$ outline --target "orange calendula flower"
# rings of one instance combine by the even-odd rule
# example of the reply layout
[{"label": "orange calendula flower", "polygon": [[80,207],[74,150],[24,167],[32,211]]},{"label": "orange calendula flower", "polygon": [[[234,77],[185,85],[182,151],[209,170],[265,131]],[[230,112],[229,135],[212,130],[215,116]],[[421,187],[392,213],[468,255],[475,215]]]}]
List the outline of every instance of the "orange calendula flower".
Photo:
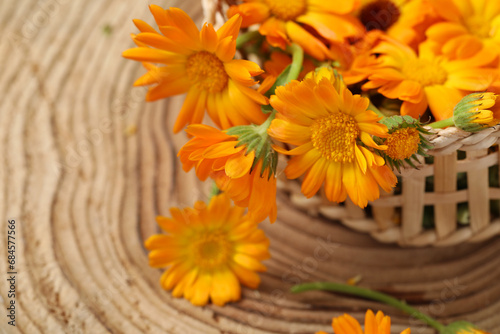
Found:
[{"label": "orange calendula flower", "polygon": [[[365,315],[364,332],[358,321],[350,315],[346,314],[332,319],[332,327],[335,334],[390,334],[391,321],[389,316],[386,316],[379,310],[376,315],[370,310],[368,310]],[[401,332],[401,334],[410,334],[411,332],[409,328]],[[318,334],[327,334],[323,331],[315,333]]]},{"label": "orange calendula flower", "polygon": [[301,82],[293,81],[283,87],[278,87],[276,95],[271,97],[271,104],[278,112],[268,131],[271,137],[277,140],[297,147],[289,151],[277,147],[278,152],[294,156],[288,162],[285,173],[288,178],[295,179],[305,173],[302,185],[302,193],[307,197],[313,196],[325,182],[325,194],[330,201],[340,202],[345,200],[348,194],[354,204],[364,208],[368,202],[379,198],[379,185],[388,193],[395,185],[397,180],[391,169],[384,165],[384,158],[370,151],[367,147],[385,150],[387,146],[378,146],[371,136],[387,137],[387,127],[377,122],[380,118],[372,111],[368,110],[369,100],[358,95],[353,95],[341,80],[334,77],[330,70],[322,68],[319,72]]},{"label": "orange calendula flower", "polygon": [[485,0],[429,0],[429,2],[434,8],[443,21],[435,24],[428,29],[426,34],[431,41],[435,42],[442,47],[442,52],[451,57],[456,56],[471,56],[483,48],[492,53],[496,54],[500,54],[500,3],[497,1]]},{"label": "orange calendula flower", "polygon": [[414,47],[425,39],[424,30],[433,23],[437,21],[435,13],[424,0],[361,0],[361,5],[356,14],[367,30],[378,30],[385,31],[387,35],[403,43]]},{"label": "orange calendula flower", "polygon": [[371,53],[372,48],[386,38],[383,32],[379,30],[372,30],[364,34],[363,37],[351,43],[340,43],[331,45],[331,50],[334,55],[334,59],[339,63],[339,71],[347,85],[355,84],[364,80],[369,76],[370,72],[369,68],[377,64],[377,57]]},{"label": "orange calendula flower", "polygon": [[[263,72],[258,65],[248,60],[234,59],[236,48],[236,40],[242,20],[237,14],[216,31],[211,24],[205,24],[200,32],[190,17],[178,8],[163,9],[152,4],[150,8],[161,33],[139,19],[134,21],[141,33],[132,37],[139,47],[123,51],[123,57],[143,62],[148,72],[135,82],[135,86],[156,85],[148,90],[146,100],[151,101],[179,94],[188,93],[174,127],[174,132],[178,132],[187,124],[201,123],[206,110],[216,125],[222,128],[251,123],[259,124],[265,120],[259,105],[268,104],[267,98],[250,87],[257,83],[251,78]],[[159,63],[165,66],[158,66],[148,63]]]},{"label": "orange calendula flower", "polygon": [[263,168],[264,160],[256,159],[255,150],[247,150],[247,146],[240,143],[237,136],[229,135],[208,125],[190,125],[185,131],[194,137],[182,147],[178,154],[183,165],[183,170],[188,171],[195,167],[196,174],[200,180],[205,180],[210,176],[216,183],[219,189],[223,191],[239,206],[248,208],[248,215],[250,220],[259,222],[269,217],[271,222],[275,222],[277,213],[276,200],[276,179],[270,163]]},{"label": "orange calendula flower", "polygon": [[368,82],[362,86],[364,90],[378,88],[378,92],[391,99],[399,99],[404,101],[401,108],[401,115],[409,115],[416,118],[424,114],[428,106],[437,121],[452,117],[454,107],[468,92],[486,90],[497,78],[496,70],[488,66],[494,59],[489,52],[480,52],[471,58],[459,59],[450,59],[435,52],[430,43],[420,43],[418,56],[410,47],[395,41],[383,41],[372,50],[372,54],[381,54],[378,58],[378,64],[365,70],[369,71]]},{"label": "orange calendula flower", "polygon": [[297,43],[309,54],[319,60],[330,58],[330,52],[321,39],[333,42],[342,42],[346,37],[359,36],[363,33],[364,28],[351,14],[356,7],[358,1],[352,0],[339,1],[333,5],[327,1],[311,0],[244,0],[244,3],[236,6],[231,6],[228,13],[229,18],[239,13],[243,19],[242,27],[247,27],[260,22],[259,32],[267,37],[267,41],[273,46],[285,49],[286,45],[292,42]]},{"label": "orange calendula flower", "polygon": [[263,231],[258,229],[256,224],[245,219],[243,208],[231,206],[230,199],[224,194],[212,197],[207,207],[204,202],[197,202],[193,208],[170,208],[172,218],[157,216],[157,222],[166,234],[159,234],[149,237],[145,242],[145,246],[149,251],[149,262],[152,267],[169,267],[161,277],[161,284],[164,289],[171,290],[174,297],[183,297],[189,300],[192,304],[202,306],[210,299],[214,304],[222,306],[226,303],[239,300],[241,295],[240,283],[251,288],[257,288],[260,282],[260,278],[256,272],[266,270],[265,266],[259,262],[270,257],[268,250],[269,242]]}]

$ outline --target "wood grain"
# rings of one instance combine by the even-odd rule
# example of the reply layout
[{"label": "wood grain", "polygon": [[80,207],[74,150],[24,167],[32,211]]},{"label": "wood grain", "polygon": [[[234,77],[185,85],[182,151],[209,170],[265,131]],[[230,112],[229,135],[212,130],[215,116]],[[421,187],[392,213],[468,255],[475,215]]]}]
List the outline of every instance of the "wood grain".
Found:
[{"label": "wood grain", "polygon": [[[348,312],[361,319],[367,308],[381,309],[392,316],[394,334],[411,325],[414,333],[434,333],[411,321],[408,316],[388,307],[369,301],[321,292],[292,295],[287,290],[295,283],[318,280],[345,280],[357,275],[363,276],[360,285],[394,294],[446,321],[459,319],[472,321],[493,333],[500,331],[500,263],[498,238],[482,243],[445,248],[403,249],[378,243],[368,236],[305,214],[291,204],[285,195],[279,194],[279,216],[276,224],[262,223],[271,241],[272,259],[267,262],[268,270],[258,291],[245,290],[242,301],[223,307],[194,307],[185,300],[173,298],[157,284],[162,271],[149,268],[142,241],[158,230],[153,219],[158,214],[167,215],[170,206],[191,206],[196,199],[206,199],[210,185],[199,183],[193,174],[181,170],[176,154],[186,139],[183,134],[173,136],[170,132],[183,97],[148,104],[144,102],[145,89],[132,87],[132,83],[143,71],[141,65],[121,58],[121,52],[133,45],[128,34],[136,31],[131,20],[137,17],[152,23],[146,1],[31,0],[27,1],[2,1],[0,5],[0,25],[3,37],[0,41],[0,90],[2,94],[0,114],[0,268],[7,269],[6,231],[8,219],[16,219],[17,327],[8,326],[2,312],[0,331],[10,333],[311,333],[319,330],[331,331],[329,324],[332,317]],[[196,1],[169,1],[161,6],[179,6],[196,18],[201,18],[201,8]],[[3,275],[0,281],[0,304],[6,310],[8,287]]]}]

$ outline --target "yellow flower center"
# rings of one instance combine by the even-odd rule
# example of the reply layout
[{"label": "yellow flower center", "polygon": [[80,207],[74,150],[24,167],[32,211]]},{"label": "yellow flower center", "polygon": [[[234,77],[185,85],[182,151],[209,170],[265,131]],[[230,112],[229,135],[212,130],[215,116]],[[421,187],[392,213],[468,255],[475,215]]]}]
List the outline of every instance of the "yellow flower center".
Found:
[{"label": "yellow flower center", "polygon": [[419,145],[421,140],[420,139],[419,131],[415,128],[404,128],[395,131],[389,135],[385,143],[388,147],[386,151],[387,155],[394,160],[401,160],[409,158],[418,151]]},{"label": "yellow flower center", "polygon": [[221,231],[210,231],[200,235],[198,239],[194,240],[191,244],[195,262],[197,266],[203,269],[216,269],[228,263],[232,250],[232,243],[228,241],[228,237],[226,233]]},{"label": "yellow flower center", "polygon": [[324,118],[316,120],[311,126],[311,131],[312,133],[311,140],[314,147],[319,150],[324,158],[337,162],[350,162],[354,160],[356,140],[360,132],[357,123],[353,117],[339,112]]},{"label": "yellow flower center", "polygon": [[228,77],[223,64],[215,55],[206,51],[200,51],[188,57],[186,65],[186,70],[189,80],[195,85],[200,85],[202,89],[206,90],[211,93],[217,93],[223,90],[226,86],[228,81]]},{"label": "yellow flower center", "polygon": [[470,33],[477,36],[481,38],[487,38],[491,36],[491,32],[492,30],[490,25],[483,15],[474,15],[469,17],[465,18],[465,25],[468,29]]},{"label": "yellow flower center", "polygon": [[406,62],[402,69],[402,73],[407,79],[415,81],[419,83],[423,86],[441,85],[445,83],[447,79],[447,73],[438,63],[423,59],[415,59]]},{"label": "yellow flower center", "polygon": [[285,21],[293,20],[299,16],[306,12],[307,8],[306,0],[264,0],[270,9],[271,13],[278,18]]},{"label": "yellow flower center", "polygon": [[397,22],[401,14],[399,9],[397,5],[393,2],[389,0],[376,0],[368,3],[360,10],[359,18],[367,30],[371,30],[376,29],[385,31],[396,22]]}]

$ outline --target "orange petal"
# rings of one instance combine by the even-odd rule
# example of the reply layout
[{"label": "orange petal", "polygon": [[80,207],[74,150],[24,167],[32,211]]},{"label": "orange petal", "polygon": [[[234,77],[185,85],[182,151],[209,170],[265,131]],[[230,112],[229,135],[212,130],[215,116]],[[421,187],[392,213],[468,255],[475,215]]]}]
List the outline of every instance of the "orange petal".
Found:
[{"label": "orange petal", "polygon": [[235,263],[247,269],[254,271],[265,271],[266,267],[257,260],[256,259],[245,254],[238,253],[234,255],[233,259]]},{"label": "orange petal", "polygon": [[147,23],[143,21],[138,19],[134,19],[133,22],[136,27],[142,32],[147,32],[154,33],[158,34],[158,32]]},{"label": "orange petal", "polygon": [[345,38],[350,37],[361,36],[365,30],[358,20],[351,16],[343,16],[328,14],[324,12],[315,12],[311,11],[297,18],[297,22],[303,23],[312,27],[323,37],[331,41],[343,42]]},{"label": "orange petal", "polygon": [[227,74],[231,77],[231,78],[239,83],[244,85],[248,87],[257,83],[252,77],[263,73],[259,66],[253,62],[246,60],[238,59],[234,59],[230,61],[223,64]]},{"label": "orange petal", "polygon": [[191,85],[190,81],[185,77],[181,77],[176,79],[170,80],[164,80],[159,84],[149,90],[146,96],[146,101],[155,101],[159,99],[164,98],[175,95],[182,94],[189,90],[189,88]]},{"label": "orange petal", "polygon": [[202,45],[203,49],[211,53],[215,52],[217,47],[218,41],[218,37],[211,23],[205,23],[200,32],[200,38]]},{"label": "orange petal", "polygon": [[135,38],[138,41],[146,44],[153,47],[174,53],[179,53],[186,56],[193,52],[190,49],[183,47],[183,45],[174,42],[164,36],[157,33],[146,32],[138,34]]},{"label": "orange petal", "polygon": [[428,102],[430,108],[432,113],[436,119],[436,121],[443,120],[449,118],[453,116],[453,110],[455,106],[465,95],[457,89],[443,86],[438,86],[436,85],[434,86],[425,87],[425,91]]},{"label": "orange petal", "polygon": [[199,123],[193,121],[196,116],[199,120],[199,115],[203,113],[205,107],[206,101],[206,91],[197,89],[197,88],[192,86],[188,91],[187,95],[178,116],[173,129],[174,133],[178,132],[188,124]]},{"label": "orange petal", "polygon": [[167,266],[174,260],[178,257],[178,253],[174,250],[176,249],[153,249],[149,254],[148,256],[149,260],[149,264],[150,266],[155,268],[159,268]]},{"label": "orange petal", "polygon": [[209,299],[209,295],[210,295],[213,278],[212,274],[206,273],[200,273],[199,277],[196,280],[191,287],[187,287],[185,294],[186,299],[190,300],[193,305],[199,306],[203,306],[207,304]]},{"label": "orange petal", "polygon": [[213,145],[207,148],[204,153],[203,157],[208,159],[212,159],[230,156],[244,150],[245,146],[234,147],[237,145],[237,141],[227,141],[229,142],[224,142]]},{"label": "orange petal", "polygon": [[377,183],[385,192],[390,193],[396,185],[398,181],[396,176],[392,170],[388,166],[384,165],[385,166],[373,166],[369,171],[373,176]]},{"label": "orange petal", "polygon": [[228,62],[233,59],[234,56],[236,51],[236,40],[229,36],[230,37],[226,37],[223,39],[219,39],[219,43],[215,53],[216,55],[223,63]]},{"label": "orange petal", "polygon": [[[239,85],[232,80],[228,80],[228,90],[224,97],[228,97],[226,103],[227,108],[225,113],[229,113],[235,111],[241,115],[246,121],[244,124],[252,123],[256,124],[260,124],[267,119],[267,115],[261,112],[260,105],[254,100],[260,99],[264,99],[264,101],[260,100],[258,102],[265,102],[265,97],[261,95],[254,90],[250,88]],[[241,123],[236,125],[242,125]]]},{"label": "orange petal", "polygon": [[194,268],[188,272],[188,274],[181,278],[179,282],[175,287],[172,292],[173,297],[180,297],[184,295],[187,291],[187,290],[191,289],[193,284],[196,280],[198,278],[199,270],[196,268]]},{"label": "orange petal", "polygon": [[302,183],[301,192],[308,198],[312,197],[320,188],[326,176],[327,169],[329,165],[327,159],[321,158],[314,164],[313,164],[306,174]]},{"label": "orange petal", "polygon": [[186,61],[186,57],[182,55],[173,53],[166,51],[142,47],[135,48],[129,49],[123,52],[122,55],[125,58],[140,61],[169,64],[176,63],[183,63]]},{"label": "orange petal", "polygon": [[255,289],[257,288],[260,283],[260,278],[258,274],[242,266],[235,263],[231,265],[231,268],[234,273],[242,284],[250,288]]},{"label": "orange petal", "polygon": [[166,11],[161,7],[153,4],[149,6],[149,8],[158,26],[166,25],[168,21]]},{"label": "orange petal", "polygon": [[288,35],[292,41],[298,44],[303,48],[305,52],[309,54],[318,60],[324,60],[328,57],[330,53],[327,47],[319,40],[296,23],[292,21],[286,21],[286,31]]},{"label": "orange petal", "polygon": [[241,288],[239,282],[234,273],[229,270],[229,269],[214,271],[210,297],[211,301],[216,305],[221,306],[228,302],[231,302],[239,300],[241,296]]},{"label": "orange petal", "polygon": [[351,316],[347,314],[344,314],[343,316],[336,318],[333,319],[332,324],[335,334],[363,334],[363,332],[360,325],[356,319],[355,319]]},{"label": "orange petal", "polygon": [[194,136],[201,138],[212,139],[215,141],[221,141],[233,138],[235,138],[234,136],[230,136],[219,130],[211,126],[203,124],[195,124],[189,125],[186,129],[186,131],[189,135]]},{"label": "orange petal", "polygon": [[[375,316],[372,310],[368,310],[366,313],[365,318],[365,332],[368,333],[379,333],[379,326],[375,318]],[[380,333],[384,334],[386,333],[382,332]]]},{"label": "orange petal", "polygon": [[481,91],[485,90],[496,80],[498,76],[498,72],[493,69],[489,68],[466,68],[449,74],[448,78],[448,82],[447,86],[463,90],[476,91]]},{"label": "orange petal", "polygon": [[455,2],[451,0],[429,0],[430,3],[436,11],[439,16],[443,17],[446,21],[457,22],[461,20],[462,15],[459,9],[455,4]]},{"label": "orange petal", "polygon": [[403,102],[402,106],[401,107],[401,115],[408,115],[416,119],[417,119],[422,116],[425,112],[428,106],[428,102],[426,96],[424,95],[420,101],[416,103],[412,103],[408,101]]},{"label": "orange petal", "polygon": [[198,51],[202,49],[202,46],[198,30],[195,39],[191,36],[185,31],[183,29],[176,26],[172,26],[166,25],[168,26],[158,26],[163,35],[167,36],[172,42],[177,43],[181,45],[185,48],[195,51]]},{"label": "orange petal", "polygon": [[231,178],[238,178],[242,177],[247,174],[248,174],[253,164],[255,156],[254,151],[251,151],[249,154],[245,155],[244,154],[236,155],[231,156],[227,161],[225,165],[225,171],[227,176]]},{"label": "orange petal", "polygon": [[149,250],[155,249],[166,248],[171,248],[176,244],[175,239],[171,236],[163,234],[157,234],[150,236],[144,243],[145,248]]},{"label": "orange petal", "polygon": [[242,22],[242,19],[240,15],[234,15],[227,21],[217,30],[217,34],[219,38],[219,40],[221,40],[227,37],[232,37],[232,40],[236,40],[237,36],[238,36],[240,27]]},{"label": "orange petal", "polygon": [[346,196],[346,192],[343,186],[342,181],[342,164],[340,163],[330,162],[328,166],[325,182],[325,193],[328,199],[333,202],[341,202],[345,200]]},{"label": "orange petal", "polygon": [[260,23],[264,21],[268,18],[270,14],[269,7],[265,4],[257,2],[252,2],[248,3],[243,3],[239,5],[235,6],[235,5],[231,6],[228,11],[228,17],[232,17],[237,14],[241,15],[242,19],[242,23],[241,26],[245,28],[250,26],[254,24]]},{"label": "orange petal", "polygon": [[313,146],[313,145],[309,140],[309,142],[290,150],[286,150],[282,148],[277,146],[273,146],[273,147],[277,152],[289,155],[300,155],[305,154],[312,150],[318,152]]},{"label": "orange petal", "polygon": [[[188,36],[189,39],[195,41],[199,43],[199,31],[196,25],[189,15],[182,10],[175,7],[171,7],[166,11],[167,15],[168,22],[172,25],[182,30],[183,33]],[[166,36],[170,36],[167,33]]]},{"label": "orange petal", "polygon": [[259,31],[262,35],[266,36],[268,43],[275,47],[278,47],[284,50],[289,42],[285,26],[285,22],[281,21],[274,17],[271,17],[259,26]]},{"label": "orange petal", "polygon": [[313,12],[329,12],[339,14],[348,14],[352,12],[358,5],[358,1],[354,0],[346,0],[340,1],[333,6],[332,4],[323,0],[308,0],[308,9]]},{"label": "orange petal", "polygon": [[163,288],[167,290],[173,289],[175,285],[179,283],[183,277],[187,275],[190,269],[185,263],[176,262],[170,267],[164,273],[161,277],[160,281]]},{"label": "orange petal", "polygon": [[311,133],[309,127],[306,127],[293,123],[280,119],[274,119],[271,124],[270,128],[268,130],[268,134],[272,137],[280,141],[294,145],[298,145],[297,146],[305,144],[310,140]]}]

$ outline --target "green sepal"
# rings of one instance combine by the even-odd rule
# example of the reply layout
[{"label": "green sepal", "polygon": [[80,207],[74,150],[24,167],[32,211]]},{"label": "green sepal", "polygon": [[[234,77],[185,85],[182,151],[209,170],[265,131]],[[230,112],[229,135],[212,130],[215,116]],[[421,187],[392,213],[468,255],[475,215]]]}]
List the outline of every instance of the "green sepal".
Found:
[{"label": "green sepal", "polygon": [[277,152],[272,147],[271,137],[267,133],[268,123],[273,119],[269,119],[263,124],[258,126],[256,125],[250,125],[236,126],[226,130],[226,134],[237,136],[237,140],[238,142],[235,147],[246,146],[246,155],[253,151],[255,156],[251,170],[253,170],[259,161],[262,160],[262,168],[260,175],[262,176],[267,168],[269,168],[269,178],[276,173],[277,163]]},{"label": "green sepal", "polygon": [[225,131],[227,135],[241,136],[247,134],[249,134],[248,129],[248,125],[243,125],[239,126],[234,126]]}]

